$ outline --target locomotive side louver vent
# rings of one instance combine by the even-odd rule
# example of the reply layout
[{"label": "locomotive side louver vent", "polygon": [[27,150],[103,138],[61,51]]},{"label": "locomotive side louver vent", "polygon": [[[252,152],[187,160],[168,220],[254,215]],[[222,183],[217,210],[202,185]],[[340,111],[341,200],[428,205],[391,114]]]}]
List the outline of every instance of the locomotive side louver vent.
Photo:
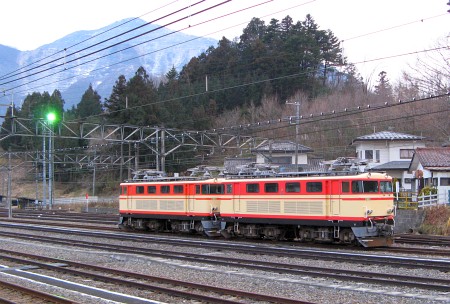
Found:
[{"label": "locomotive side louver vent", "polygon": [[179,200],[160,200],[160,210],[171,211],[178,211],[183,210],[183,201]]},{"label": "locomotive side louver vent", "polygon": [[287,214],[294,214],[315,215],[319,215],[323,213],[323,202],[321,201],[285,201],[284,204],[284,213]]},{"label": "locomotive side louver vent", "polygon": [[280,213],[280,202],[278,201],[248,201],[247,204],[247,212],[250,213],[262,213],[266,214],[271,213]]},{"label": "locomotive side louver vent", "polygon": [[136,200],[136,209],[147,210],[157,210],[157,201],[155,200]]}]

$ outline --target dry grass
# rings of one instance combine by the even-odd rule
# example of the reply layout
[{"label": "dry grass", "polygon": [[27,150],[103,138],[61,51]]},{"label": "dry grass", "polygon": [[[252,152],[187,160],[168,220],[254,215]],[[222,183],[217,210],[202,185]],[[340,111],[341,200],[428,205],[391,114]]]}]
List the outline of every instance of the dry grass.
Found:
[{"label": "dry grass", "polygon": [[450,235],[450,206],[446,205],[437,205],[439,206],[434,206],[427,208],[425,214],[425,218],[420,228],[420,232],[424,234],[441,235]]}]

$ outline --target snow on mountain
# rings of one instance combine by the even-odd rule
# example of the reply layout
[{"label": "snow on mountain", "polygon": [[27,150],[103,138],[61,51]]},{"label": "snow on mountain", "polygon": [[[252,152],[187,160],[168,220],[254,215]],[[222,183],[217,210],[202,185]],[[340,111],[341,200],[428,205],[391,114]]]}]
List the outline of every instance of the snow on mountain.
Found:
[{"label": "snow on mountain", "polygon": [[[29,93],[46,91],[51,94],[56,88],[60,91],[65,101],[65,107],[70,108],[77,105],[90,83],[103,99],[109,97],[113,86],[120,75],[124,75],[127,80],[132,77],[139,67],[143,66],[153,79],[158,80],[168,72],[173,66],[179,71],[193,57],[197,56],[211,46],[216,46],[217,40],[209,38],[198,37],[172,31],[166,28],[151,24],[132,31],[131,30],[147,23],[140,19],[126,19],[114,23],[98,30],[74,32],[50,44],[44,45],[32,51],[19,51],[15,49],[0,45],[0,86],[1,90],[13,88],[13,96],[16,106],[20,106],[23,100]],[[8,101],[13,97],[3,96],[0,103],[5,103],[5,97]],[[1,114],[6,112],[6,108],[0,109]],[[131,31],[123,36],[119,34]],[[10,96],[12,91],[7,91]]]}]

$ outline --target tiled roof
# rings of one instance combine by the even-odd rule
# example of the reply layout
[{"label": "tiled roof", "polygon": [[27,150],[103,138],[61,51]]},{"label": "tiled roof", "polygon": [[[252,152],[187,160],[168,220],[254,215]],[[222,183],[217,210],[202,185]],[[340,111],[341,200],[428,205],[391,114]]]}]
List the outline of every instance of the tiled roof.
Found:
[{"label": "tiled roof", "polygon": [[[273,141],[271,145],[271,151],[276,153],[285,152],[295,152],[296,150],[296,143],[291,141]],[[271,143],[267,142],[263,144],[254,149],[251,150],[254,152],[269,152],[270,150],[270,144]],[[299,144],[298,145],[298,152],[303,153],[312,152],[314,151],[310,148],[306,146]]]},{"label": "tiled roof", "polygon": [[423,167],[450,167],[450,147],[430,147],[428,148],[418,148],[416,149],[414,157],[417,157],[419,161]]},{"label": "tiled roof", "polygon": [[408,170],[410,165],[410,161],[392,161],[384,164],[382,164],[372,168],[372,170]]},{"label": "tiled roof", "polygon": [[425,137],[408,134],[400,133],[389,131],[381,131],[383,132],[379,132],[371,134],[358,137],[351,142],[353,143],[357,141],[363,141],[384,140],[423,140]]}]

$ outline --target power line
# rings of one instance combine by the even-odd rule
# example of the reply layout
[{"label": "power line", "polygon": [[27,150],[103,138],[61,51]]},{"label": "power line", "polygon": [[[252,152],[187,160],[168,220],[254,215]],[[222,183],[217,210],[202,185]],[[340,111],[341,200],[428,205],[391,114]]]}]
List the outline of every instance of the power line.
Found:
[{"label": "power line", "polygon": [[[191,17],[191,16],[200,14],[205,12],[209,10],[220,6],[232,0],[226,0],[218,4],[202,10],[168,23],[162,26],[159,26],[154,29],[145,32],[107,46],[92,52],[85,54],[74,59],[68,60],[50,67],[6,82],[0,83],[0,85],[5,85],[22,79],[42,73],[56,68],[65,66],[65,65],[87,57],[100,52],[130,41],[164,28],[168,26],[176,23]],[[133,29],[115,36],[102,41],[70,54],[68,56],[74,55],[115,38],[116,38],[154,22],[152,21]],[[6,77],[5,79],[33,70],[37,68],[43,67],[49,64],[65,58],[66,57],[60,57],[49,62],[45,63],[33,68],[23,72],[13,75]],[[159,20],[173,14],[172,13],[161,18],[155,19],[155,21]],[[189,8],[191,6],[187,6],[179,11]],[[196,3],[197,4],[207,0],[202,0]],[[131,48],[131,46],[122,50],[121,51]],[[65,67],[63,71],[68,70]],[[119,51],[112,53],[113,54],[119,52]],[[87,63],[91,61],[85,62]]]},{"label": "power line", "polygon": [[[33,65],[52,57],[56,55],[67,51],[67,50],[100,36],[117,28],[121,27],[142,17],[149,14],[157,11],[172,4],[179,0],[175,0],[171,2],[158,8],[136,17],[105,30],[88,38],[74,44],[54,53],[37,60],[24,66],[19,69],[10,72],[1,76],[0,75],[0,80],[6,79],[8,75],[14,76],[19,74],[11,75],[11,74],[21,71],[24,73],[30,70],[23,71],[22,69]],[[140,28],[140,27],[132,29],[133,30]],[[44,64],[48,64],[52,62],[48,62]],[[68,55],[66,55],[62,58],[65,58]],[[81,52],[82,50],[76,51]],[[75,53],[69,54],[71,55]],[[62,59],[60,58],[56,60]]]},{"label": "power line", "polygon": [[[378,58],[370,60],[366,60],[358,63],[365,63],[370,61],[381,60],[385,59],[390,58],[398,57],[407,55],[421,53],[419,52],[412,52],[414,53],[402,54],[398,55],[394,55],[390,57]],[[413,21],[415,22],[412,22],[389,28],[378,31],[376,32],[379,32],[398,27],[408,25],[418,21]],[[439,17],[441,15],[437,16],[423,19],[422,20],[432,19],[431,18]],[[307,3],[302,3],[302,4],[294,6],[294,7],[306,4]],[[357,38],[359,37],[352,37],[346,40]],[[99,59],[105,57],[103,56],[101,57],[97,58]],[[281,12],[285,10],[283,10],[279,11],[276,13]],[[228,15],[230,15],[231,14],[228,14],[224,15],[221,17]],[[368,33],[370,34],[377,33],[375,32],[371,32],[373,33]],[[149,54],[144,54],[146,55],[138,56],[141,57]],[[135,59],[139,57],[136,57],[132,59]],[[267,15],[265,16],[271,16],[269,15],[271,14]],[[41,78],[37,80],[41,80],[42,78]],[[21,84],[19,87],[22,86]],[[17,88],[16,86],[14,89]],[[42,85],[45,86],[45,85],[46,84]],[[359,35],[362,36],[364,35]],[[425,50],[428,51],[430,50]],[[269,2],[268,0],[267,2]],[[247,7],[246,9],[248,9]],[[217,19],[216,17],[215,19]],[[202,23],[204,23],[203,21]],[[184,30],[183,28],[182,30]],[[423,50],[422,52],[424,52]],[[91,62],[90,60],[89,62]],[[358,64],[357,62],[356,64]],[[79,66],[78,64],[77,66]],[[52,75],[54,75],[53,73]],[[44,78],[46,77],[42,77]]]}]

